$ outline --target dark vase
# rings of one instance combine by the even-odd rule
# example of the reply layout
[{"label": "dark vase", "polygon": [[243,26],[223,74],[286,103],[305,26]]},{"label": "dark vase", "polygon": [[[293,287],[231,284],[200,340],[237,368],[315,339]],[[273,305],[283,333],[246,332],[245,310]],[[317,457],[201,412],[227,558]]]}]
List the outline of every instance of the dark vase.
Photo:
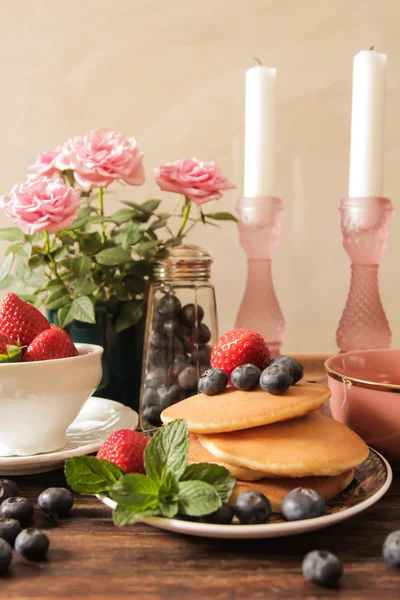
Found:
[{"label": "dark vase", "polygon": [[[96,323],[92,324],[76,321],[69,324],[66,329],[74,342],[98,344],[104,348],[102,361],[103,373],[101,381],[94,395],[118,401],[136,410],[139,408],[144,333],[145,327],[145,316],[137,324],[118,333],[116,329],[116,322],[120,307],[110,308],[103,305],[95,306]],[[50,311],[49,322],[56,322],[56,311]]]}]

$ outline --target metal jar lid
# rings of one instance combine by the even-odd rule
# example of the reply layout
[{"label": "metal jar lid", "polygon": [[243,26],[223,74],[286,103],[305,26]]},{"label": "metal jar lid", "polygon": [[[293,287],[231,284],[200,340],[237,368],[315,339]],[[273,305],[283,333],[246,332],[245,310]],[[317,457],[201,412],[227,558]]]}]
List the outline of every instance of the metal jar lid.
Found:
[{"label": "metal jar lid", "polygon": [[209,280],[210,276],[212,259],[208,252],[198,246],[186,244],[183,244],[168,248],[168,256],[165,258],[156,262],[153,268],[153,276],[155,281],[175,280]]}]

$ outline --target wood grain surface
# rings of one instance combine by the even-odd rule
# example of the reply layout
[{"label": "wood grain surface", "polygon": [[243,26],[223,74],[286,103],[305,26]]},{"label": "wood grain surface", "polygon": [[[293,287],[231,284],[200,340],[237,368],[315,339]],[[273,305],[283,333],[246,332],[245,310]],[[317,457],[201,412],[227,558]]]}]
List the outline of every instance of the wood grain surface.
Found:
[{"label": "wood grain surface", "polygon": [[[0,576],[0,598],[14,600],[34,599],[47,600],[67,598],[71,600],[115,600],[131,598],[138,600],[172,599],[181,600],[226,600],[343,598],[349,600],[361,599],[400,598],[400,571],[386,566],[381,557],[381,547],[386,535],[394,529],[400,529],[400,478],[397,474],[388,493],[377,505],[348,521],[321,531],[290,538],[240,541],[197,538],[166,533],[141,524],[121,529],[114,526],[109,510],[92,497],[76,496],[71,516],[56,522],[36,509],[33,524],[47,530],[51,543],[48,558],[45,562],[30,562],[14,553],[12,565],[7,575]],[[329,549],[342,559],[345,571],[340,589],[330,590],[319,588],[304,580],[301,573],[301,561],[306,552],[319,548]],[[52,473],[15,478],[21,489],[21,495],[29,497],[36,503],[38,494],[47,487],[66,484],[61,470]]]}]

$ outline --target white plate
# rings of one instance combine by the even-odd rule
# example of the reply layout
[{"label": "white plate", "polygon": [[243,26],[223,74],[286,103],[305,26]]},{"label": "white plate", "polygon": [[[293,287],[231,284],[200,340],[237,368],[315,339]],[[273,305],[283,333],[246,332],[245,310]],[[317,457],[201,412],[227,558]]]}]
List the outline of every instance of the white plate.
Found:
[{"label": "white plate", "polygon": [[66,459],[76,456],[86,455],[97,451],[103,442],[115,431],[122,429],[135,429],[138,424],[138,416],[136,412],[120,403],[107,399],[91,397],[85,404],[76,418],[66,431],[68,443],[60,450],[48,453],[25,456],[0,457],[0,475],[23,475],[41,473],[61,467]]},{"label": "white plate", "polygon": [[[202,537],[207,537],[231,539],[247,539],[285,537],[312,531],[333,525],[345,520],[365,510],[376,502],[386,493],[392,481],[392,472],[390,464],[378,453],[370,448],[370,454],[366,461],[356,469],[353,481],[348,488],[328,503],[327,514],[321,517],[299,521],[288,522],[277,519],[266,524],[256,525],[244,525],[240,524],[224,525],[219,525],[156,517],[152,517],[142,521],[148,525],[171,532]],[[116,503],[108,497],[98,496],[101,501],[111,509],[115,509]]]}]

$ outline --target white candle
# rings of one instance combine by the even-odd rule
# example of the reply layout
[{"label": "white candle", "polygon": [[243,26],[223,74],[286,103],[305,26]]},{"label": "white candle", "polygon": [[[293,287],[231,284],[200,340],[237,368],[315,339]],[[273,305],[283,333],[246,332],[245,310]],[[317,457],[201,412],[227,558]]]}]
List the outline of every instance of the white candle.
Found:
[{"label": "white candle", "polygon": [[387,55],[372,50],[358,52],[354,59],[353,80],[351,140],[350,165],[349,197],[370,197],[382,195],[383,179],[384,135],[385,91],[385,84]]},{"label": "white candle", "polygon": [[274,141],[275,119],[275,107],[276,69],[262,65],[258,65],[247,70],[246,75],[245,139],[244,191],[244,197],[251,198],[251,197],[270,196],[274,195]]}]

